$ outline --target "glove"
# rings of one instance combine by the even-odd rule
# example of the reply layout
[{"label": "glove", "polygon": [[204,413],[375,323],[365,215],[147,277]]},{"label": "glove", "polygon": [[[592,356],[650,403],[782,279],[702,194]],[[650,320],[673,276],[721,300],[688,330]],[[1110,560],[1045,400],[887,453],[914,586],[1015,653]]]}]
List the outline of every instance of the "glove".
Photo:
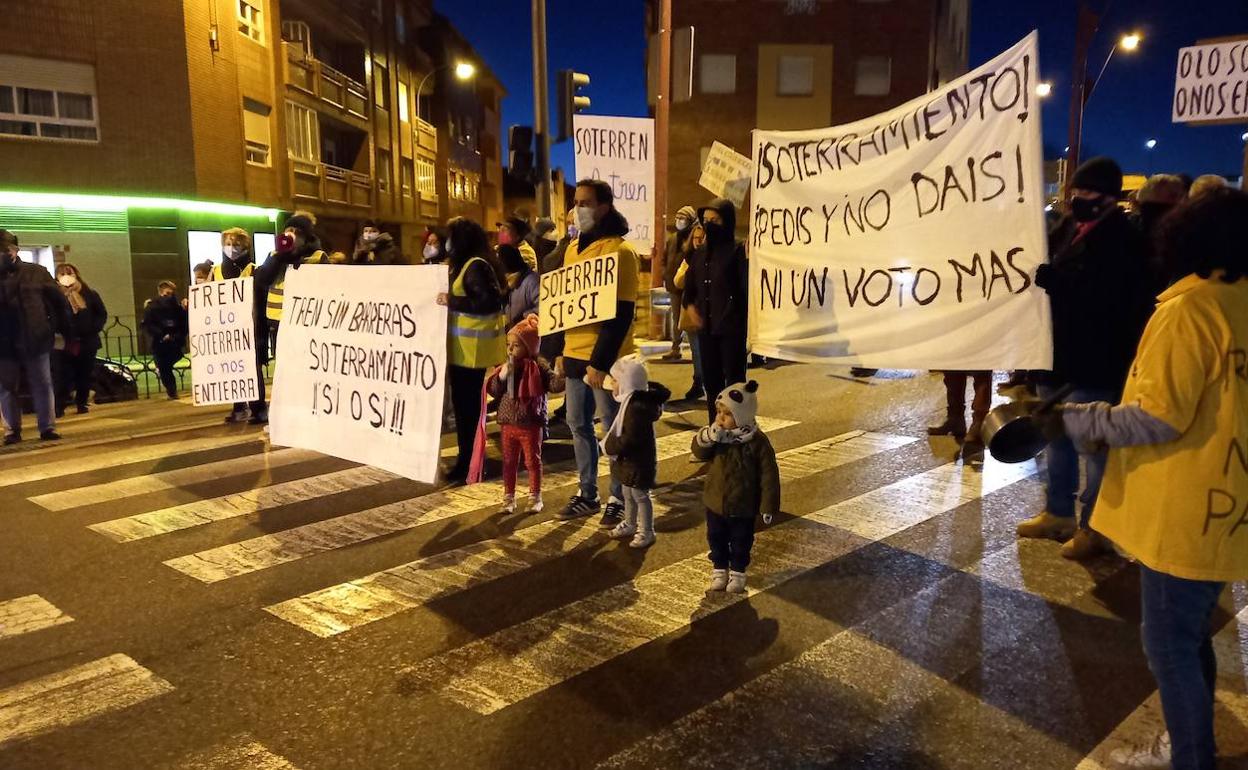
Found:
[{"label": "glove", "polygon": [[763,513],[762,516],[763,523],[766,525],[772,524],[774,516],[770,513]]},{"label": "glove", "polygon": [[1047,441],[1052,442],[1066,436],[1062,414],[1062,404],[1057,404],[1053,408],[1032,415],[1031,419]]}]

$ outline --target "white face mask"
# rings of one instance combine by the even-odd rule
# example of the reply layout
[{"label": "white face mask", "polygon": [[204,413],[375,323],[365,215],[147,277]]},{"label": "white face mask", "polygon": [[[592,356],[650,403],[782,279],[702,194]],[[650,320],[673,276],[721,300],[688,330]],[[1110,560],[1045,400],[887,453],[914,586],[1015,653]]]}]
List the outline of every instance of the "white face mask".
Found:
[{"label": "white face mask", "polygon": [[678,232],[682,232],[687,229],[689,225],[689,221],[684,218],[677,218],[674,224],[675,228]]},{"label": "white face mask", "polygon": [[425,259],[430,260],[434,259],[438,257],[438,249],[434,244],[429,244],[424,247],[423,254]]},{"label": "white face mask", "polygon": [[592,231],[595,225],[593,209],[589,207],[576,207],[576,214],[579,232],[583,233]]},{"label": "white face mask", "polygon": [[379,232],[369,231],[362,234],[363,241],[368,242],[372,242],[377,240],[380,234]]},{"label": "white face mask", "polygon": [[238,260],[244,255],[246,250],[241,247],[223,247],[222,251],[224,258],[232,260]]},{"label": "white face mask", "polygon": [[67,287],[72,287],[78,280],[71,274],[64,274],[57,279],[61,286]]}]

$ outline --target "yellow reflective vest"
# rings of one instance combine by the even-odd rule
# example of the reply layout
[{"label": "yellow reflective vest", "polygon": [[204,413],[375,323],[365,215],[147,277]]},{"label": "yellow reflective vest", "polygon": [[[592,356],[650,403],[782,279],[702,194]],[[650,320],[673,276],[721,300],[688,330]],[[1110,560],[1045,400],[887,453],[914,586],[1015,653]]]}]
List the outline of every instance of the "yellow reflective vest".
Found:
[{"label": "yellow reflective vest", "polygon": [[[280,321],[282,317],[282,311],[284,291],[285,268],[280,277],[273,282],[268,291],[266,305],[266,318],[272,321]],[[328,255],[322,250],[318,250],[303,260],[301,264],[328,264]]]},{"label": "yellow reflective vest", "polygon": [[[449,357],[450,364],[467,368],[482,369],[502,364],[506,357],[505,316],[502,312],[478,315],[450,310],[448,321]],[[452,296],[466,297],[467,293],[464,284],[464,277],[474,262],[480,262],[490,269],[483,259],[476,257],[470,259],[459,272],[451,288]]]},{"label": "yellow reflective vest", "polygon": [[[223,270],[223,266],[219,264],[213,266],[211,273],[211,281],[217,281],[224,280]],[[242,268],[238,277],[243,278],[252,276],[254,269],[254,263],[250,262]]]}]

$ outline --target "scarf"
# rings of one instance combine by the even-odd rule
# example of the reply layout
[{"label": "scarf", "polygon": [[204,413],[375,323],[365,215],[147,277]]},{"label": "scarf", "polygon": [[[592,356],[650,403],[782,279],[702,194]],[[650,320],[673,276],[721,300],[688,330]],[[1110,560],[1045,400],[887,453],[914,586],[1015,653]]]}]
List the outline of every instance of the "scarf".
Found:
[{"label": "scarf", "polygon": [[86,309],[86,304],[81,292],[82,290],[82,285],[80,281],[76,281],[71,287],[59,286],[69,303],[74,314]]},{"label": "scarf", "polygon": [[717,443],[727,445],[738,445],[747,443],[753,439],[758,431],[758,425],[742,426],[729,430],[725,430],[713,424],[702,428],[696,433],[696,440],[701,447],[708,447]]},{"label": "scarf", "polygon": [[613,455],[609,454],[606,449],[606,438],[612,434],[618,437],[622,436],[622,428],[625,416],[632,399],[635,391],[631,391],[625,394],[619,402],[619,406],[615,418],[607,431],[604,435],[603,439],[599,441],[599,447],[602,454],[613,460],[617,458]]}]

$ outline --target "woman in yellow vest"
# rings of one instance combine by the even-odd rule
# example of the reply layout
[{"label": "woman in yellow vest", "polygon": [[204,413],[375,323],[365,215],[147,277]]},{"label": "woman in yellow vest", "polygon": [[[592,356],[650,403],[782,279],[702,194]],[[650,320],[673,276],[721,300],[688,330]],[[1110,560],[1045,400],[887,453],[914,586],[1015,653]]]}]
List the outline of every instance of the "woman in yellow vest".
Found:
[{"label": "woman in yellow vest", "polygon": [[1159,243],[1169,275],[1177,280],[1157,298],[1159,303],[1143,335],[1119,405],[1096,403],[1064,406],[1051,428],[1061,427],[1078,444],[1112,447],[1090,526],[1139,561],[1141,578],[1143,647],[1158,686],[1168,732],[1142,748],[1115,752],[1114,761],[1132,767],[1215,768],[1213,723],[1216,662],[1211,641],[1211,617],[1226,583],[1248,577],[1248,194],[1226,188],[1189,201],[1162,221]]},{"label": "woman in yellow vest", "polygon": [[450,268],[451,292],[439,296],[438,303],[448,307],[448,381],[456,427],[458,446],[458,458],[446,475],[449,482],[465,481],[472,454],[476,429],[483,407],[483,387],[487,370],[502,363],[506,356],[504,301],[505,272],[490,248],[485,231],[478,223],[465,218],[456,218],[450,222],[445,247]]}]

